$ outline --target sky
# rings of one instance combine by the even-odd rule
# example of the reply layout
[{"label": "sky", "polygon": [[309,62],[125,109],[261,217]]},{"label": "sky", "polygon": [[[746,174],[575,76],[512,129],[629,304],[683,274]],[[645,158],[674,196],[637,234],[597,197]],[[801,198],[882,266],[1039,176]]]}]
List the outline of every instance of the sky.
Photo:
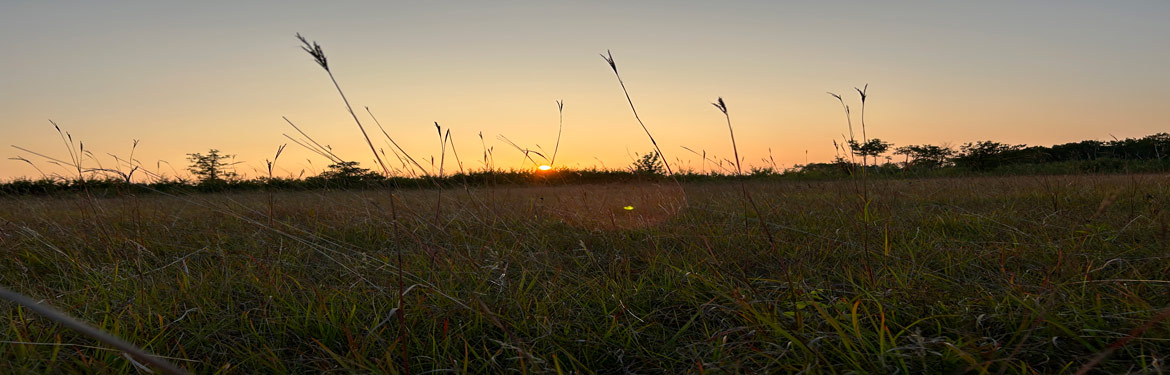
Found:
[{"label": "sky", "polygon": [[324,169],[329,161],[289,141],[283,134],[298,136],[282,115],[343,158],[378,169],[360,131],[325,72],[299,47],[296,32],[322,44],[335,76],[378,148],[391,151],[364,109],[368,106],[395,141],[424,165],[442,157],[434,122],[449,130],[465,169],[483,169],[483,146],[490,147],[497,168],[530,168],[522,153],[498,138],[503,135],[522,147],[551,152],[557,140],[558,100],[564,100],[564,126],[556,165],[573,168],[622,168],[653,147],[631,113],[614,73],[599,54],[611,51],[639,114],[675,168],[712,168],[683,146],[717,159],[731,158],[732,146],[723,114],[709,103],[725,99],[745,165],[786,167],[834,158],[833,142],[849,131],[842,106],[826,92],[843,94],[858,124],[859,101],[853,87],[869,86],[865,117],[868,135],[901,145],[924,144],[954,145],[981,140],[1034,145],[1143,136],[1170,130],[1170,47],[1170,1],[920,1],[545,1],[200,1],[7,1],[0,3],[0,147],[0,180],[71,172],[12,145],[64,160],[69,156],[50,119],[91,152],[82,167],[120,168],[113,157],[137,159],[143,169],[170,176],[186,175],[187,154],[217,149],[236,156],[238,173],[258,177],[281,144],[289,144],[276,163],[276,176],[312,175]]}]

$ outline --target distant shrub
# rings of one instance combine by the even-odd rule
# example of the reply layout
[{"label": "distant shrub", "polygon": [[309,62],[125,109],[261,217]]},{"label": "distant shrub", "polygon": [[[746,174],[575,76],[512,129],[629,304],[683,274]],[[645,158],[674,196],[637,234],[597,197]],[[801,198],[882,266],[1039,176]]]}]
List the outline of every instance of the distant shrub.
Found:
[{"label": "distant shrub", "polygon": [[665,169],[659,153],[657,151],[653,151],[640,156],[631,164],[630,168],[636,175],[651,176],[659,176],[664,174]]}]

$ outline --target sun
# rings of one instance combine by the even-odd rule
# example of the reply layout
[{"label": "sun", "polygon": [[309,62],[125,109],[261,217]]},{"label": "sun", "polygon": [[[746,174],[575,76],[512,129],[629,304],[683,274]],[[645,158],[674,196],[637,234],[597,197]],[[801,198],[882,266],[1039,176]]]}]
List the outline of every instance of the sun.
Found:
[{"label": "sun", "polygon": [[547,171],[552,169],[552,167],[548,165],[541,165],[537,168],[542,171]]}]

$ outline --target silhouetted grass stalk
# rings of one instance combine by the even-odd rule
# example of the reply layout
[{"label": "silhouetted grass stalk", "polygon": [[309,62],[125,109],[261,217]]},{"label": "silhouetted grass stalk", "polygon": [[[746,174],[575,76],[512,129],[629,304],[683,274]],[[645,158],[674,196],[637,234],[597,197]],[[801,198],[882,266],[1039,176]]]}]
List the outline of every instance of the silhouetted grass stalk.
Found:
[{"label": "silhouetted grass stalk", "polygon": [[[842,147],[847,147],[848,152],[847,153],[850,159],[851,164],[855,164],[856,149],[855,151],[852,145],[856,143],[855,139],[854,130],[852,124],[851,111],[849,106],[845,104],[842,96],[831,92],[826,92],[830,95],[837,99],[841,105],[846,116],[849,135],[847,139],[842,135],[844,146]],[[848,171],[851,175],[854,173],[852,165],[851,165]]]},{"label": "silhouetted grass stalk", "polygon": [[621,77],[611,52],[607,49],[607,55],[600,55],[610,66],[619,82],[635,118],[644,130],[659,156],[660,156],[665,167],[669,175],[674,175],[673,171],[666,159],[665,155],[661,150],[656,141],[638,114],[627,89]]},{"label": "silhouetted grass stalk", "polygon": [[84,181],[84,175],[82,167],[82,155],[84,151],[84,143],[80,142],[75,151],[74,147],[74,143],[70,133],[62,131],[58,124],[52,120],[49,120],[58,133],[69,154],[71,163],[70,165],[76,169],[78,176],[78,180],[82,182]]},{"label": "silhouetted grass stalk", "polygon": [[[450,134],[450,130],[448,129],[445,137],[441,127],[438,122],[434,122],[440,142],[440,161],[438,173],[438,180],[441,181],[444,176],[445,152],[446,150],[447,140]],[[435,227],[442,228],[440,219],[443,187],[439,183],[437,187],[437,195],[435,213]]]},{"label": "silhouetted grass stalk", "polygon": [[707,152],[703,149],[701,153],[690,148],[686,146],[679,146],[687,151],[692,153],[699,157],[703,163],[700,170],[704,173],[710,175],[715,175],[716,172],[707,170],[706,163],[709,162],[715,167],[727,174],[732,174],[732,171],[723,166],[721,162],[713,159],[707,156]]},{"label": "silhouetted grass stalk", "polygon": [[[863,141],[859,144],[856,140],[852,122],[850,107],[845,104],[842,96],[831,92],[827,92],[840,102],[845,113],[849,132],[849,136],[844,145],[850,158],[849,173],[859,200],[858,213],[861,217],[861,238],[863,250],[863,266],[867,272],[870,283],[874,283],[874,276],[871,264],[871,257],[869,235],[869,231],[873,217],[870,208],[872,202],[869,193],[869,184],[867,170],[868,165],[867,152],[860,149],[869,142],[866,132],[864,116],[868,84],[862,88],[855,88],[861,99],[861,120],[863,136]],[[853,169],[858,167],[854,157],[859,153],[862,157],[862,163],[860,167],[860,178],[857,178],[857,174]]]},{"label": "silhouetted grass stalk", "polygon": [[521,168],[524,168],[524,160],[530,161],[535,165],[533,167],[541,165],[530,155],[536,155],[542,158],[545,162],[549,162],[551,160],[542,153],[538,151],[523,147],[522,147],[505,136],[501,134],[502,135],[498,135],[497,139],[503,141],[519,151],[524,155],[521,161]]},{"label": "silhouetted grass stalk", "polygon": [[410,155],[400,146],[397,143],[386,131],[382,126],[380,122],[368,107],[365,107],[368,113],[382,132],[383,134],[399,152],[403,155],[425,176],[429,176],[429,173]]},{"label": "silhouetted grass stalk", "polygon": [[331,149],[321,145],[301,129],[294,123],[286,117],[281,116],[283,119],[303,136],[305,137],[305,141],[299,140],[287,134],[282,134],[287,138],[297,144],[327,159],[332,163],[342,163],[344,160],[332,152]]},{"label": "silhouetted grass stalk", "polygon": [[329,66],[325,55],[320,45],[315,42],[310,43],[309,41],[298,33],[296,36],[304,45],[302,49],[314,57],[316,61],[328,74],[332,82],[339,93],[349,112],[360,130],[376,160],[382,168],[385,176],[390,176],[389,169],[382,160],[364,128],[334,76]]},{"label": "silhouetted grass stalk", "polygon": [[[865,204],[865,221],[869,221],[868,208],[870,204],[867,173],[868,165],[868,152],[863,152],[862,155],[863,161],[861,170],[862,178],[862,193]],[[861,110],[860,119],[863,135],[862,146],[868,145],[869,141],[867,135],[865,121],[865,113],[868,83],[862,89],[854,88],[859,94],[861,102]]]},{"label": "silhouetted grass stalk", "polygon": [[[49,179],[49,176],[34,163],[28,159],[21,156],[12,157],[8,158],[10,160],[21,161],[28,164],[33,168],[40,174],[42,179]],[[16,147],[15,145],[11,147]]]},{"label": "silhouetted grass stalk", "polygon": [[[283,144],[278,147],[272,160],[265,159],[269,183],[273,182],[274,178],[273,172],[276,162],[287,144]],[[275,197],[271,189],[268,193],[268,226],[273,226],[274,211]]]},{"label": "silhouetted grass stalk", "polygon": [[745,213],[744,217],[745,221],[745,234],[748,229],[748,218],[746,214],[746,207],[749,203],[755,213],[761,228],[765,234],[771,247],[775,250],[776,244],[769,228],[768,227],[764,217],[750,194],[746,188],[746,184],[743,178],[743,174],[733,129],[729,114],[728,109],[723,99],[719,97],[716,102],[712,104],[724,114],[729,130],[730,137],[732,142],[735,159],[735,164],[741,189],[745,199]]},{"label": "silhouetted grass stalk", "polygon": [[460,174],[465,174],[466,172],[464,169],[463,164],[457,152],[457,149],[454,143],[453,135],[450,132],[449,128],[446,135],[448,145],[450,145],[453,155],[455,158],[457,165]]},{"label": "silhouetted grass stalk", "polygon": [[550,160],[550,167],[556,166],[555,165],[556,156],[559,150],[559,145],[563,129],[563,109],[564,105],[562,100],[557,100],[558,114],[559,121],[558,122],[558,133],[556,142],[552,156]]}]

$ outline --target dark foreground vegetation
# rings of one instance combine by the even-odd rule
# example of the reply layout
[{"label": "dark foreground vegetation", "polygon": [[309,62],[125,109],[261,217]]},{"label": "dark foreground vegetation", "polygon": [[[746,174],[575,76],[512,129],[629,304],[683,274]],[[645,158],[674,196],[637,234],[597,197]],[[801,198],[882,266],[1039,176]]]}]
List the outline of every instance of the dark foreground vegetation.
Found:
[{"label": "dark foreground vegetation", "polygon": [[[265,191],[175,195],[166,193],[96,197],[82,192],[41,197],[0,196],[0,282],[165,357],[195,373],[431,373],[435,372],[600,373],[1164,373],[1170,356],[1170,239],[1167,232],[1170,176],[1144,175],[995,177],[834,181],[747,181],[756,209],[748,209],[740,184],[674,182],[417,190]],[[0,373],[132,373],[140,371],[119,352],[11,304],[2,303],[5,326],[0,329]]]}]

